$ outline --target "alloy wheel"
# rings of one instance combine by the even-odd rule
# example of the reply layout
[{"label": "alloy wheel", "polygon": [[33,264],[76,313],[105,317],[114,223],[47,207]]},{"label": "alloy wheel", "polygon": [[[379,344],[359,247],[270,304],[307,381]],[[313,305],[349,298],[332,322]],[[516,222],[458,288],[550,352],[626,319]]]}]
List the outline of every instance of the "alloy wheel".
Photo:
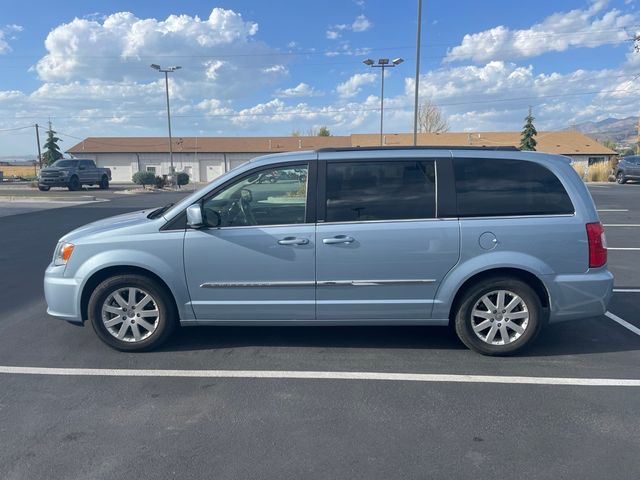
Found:
[{"label": "alloy wheel", "polygon": [[514,342],[524,334],[529,323],[529,310],[523,299],[515,293],[507,290],[495,290],[481,296],[474,306],[471,312],[471,326],[476,336],[486,343],[492,345],[505,345]]},{"label": "alloy wheel", "polygon": [[102,305],[101,314],[102,321],[107,330],[111,335],[119,340],[127,342],[139,342],[146,339],[154,333],[158,327],[160,315],[157,304],[153,297],[146,291],[136,287],[120,288],[109,294]]}]

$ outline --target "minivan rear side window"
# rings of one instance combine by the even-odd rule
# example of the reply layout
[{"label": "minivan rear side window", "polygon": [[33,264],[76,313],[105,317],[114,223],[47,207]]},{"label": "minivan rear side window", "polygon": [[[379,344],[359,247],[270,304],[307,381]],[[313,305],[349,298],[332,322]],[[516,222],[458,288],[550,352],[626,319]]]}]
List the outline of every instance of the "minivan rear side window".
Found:
[{"label": "minivan rear side window", "polygon": [[574,214],[574,208],[568,194],[559,180],[550,170],[536,163],[522,160],[498,159],[456,158],[454,162],[455,180],[459,217],[488,216]]},{"label": "minivan rear side window", "polygon": [[326,222],[372,221],[379,220],[414,219],[433,218],[435,214],[435,172],[434,161],[401,160],[401,161],[327,162],[326,207]]}]

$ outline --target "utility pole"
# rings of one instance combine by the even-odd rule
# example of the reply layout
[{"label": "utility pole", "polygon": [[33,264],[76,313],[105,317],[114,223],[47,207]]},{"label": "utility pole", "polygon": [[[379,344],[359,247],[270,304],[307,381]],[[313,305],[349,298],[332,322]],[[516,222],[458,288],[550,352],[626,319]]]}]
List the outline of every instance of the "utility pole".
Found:
[{"label": "utility pole", "polygon": [[38,163],[41,170],[42,168],[42,158],[40,141],[39,134],[39,126],[36,122],[35,127],[36,137],[38,153]]},{"label": "utility pole", "polygon": [[638,117],[637,136],[636,154],[639,155],[640,155],[640,114]]},{"label": "utility pole", "polygon": [[422,0],[418,0],[417,27],[416,52],[416,64],[415,81],[414,104],[414,120],[413,141],[413,145],[416,146],[417,144],[418,119],[419,85],[420,61],[421,32],[422,18]]}]

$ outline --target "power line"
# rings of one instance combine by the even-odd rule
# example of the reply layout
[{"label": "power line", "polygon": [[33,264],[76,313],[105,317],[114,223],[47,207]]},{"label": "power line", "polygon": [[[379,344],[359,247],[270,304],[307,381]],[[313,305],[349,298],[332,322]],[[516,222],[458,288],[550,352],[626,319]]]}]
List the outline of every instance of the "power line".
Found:
[{"label": "power line", "polygon": [[[145,59],[172,58],[176,59],[187,58],[244,58],[290,56],[309,56],[333,54],[344,54],[353,56],[366,55],[366,53],[355,53],[359,51],[384,51],[410,49],[415,49],[415,45],[399,45],[397,46],[362,47],[354,47],[345,52],[341,52],[339,46],[334,49],[325,49],[321,50],[311,49],[300,51],[279,51],[255,53],[220,53],[214,52],[207,54],[145,54],[126,57],[119,55],[70,55],[76,58],[98,59],[103,58],[114,58],[132,62],[137,61],[141,62]],[[535,32],[527,34],[527,38],[534,37],[554,37],[591,34],[605,32],[626,32],[630,28],[640,27],[640,23],[626,26],[608,29],[589,30],[585,29],[563,32]],[[595,40],[578,45],[580,46],[595,46],[621,43],[634,40],[633,35],[628,38],[611,40],[607,42],[599,42]],[[461,42],[450,42],[421,44],[421,48],[427,48],[449,46],[460,46]],[[18,55],[12,54],[0,60],[8,60],[14,58],[32,58],[43,57],[40,52],[27,55]],[[69,53],[59,55],[48,53],[43,55],[50,58],[69,58]],[[510,30],[512,34],[526,30]],[[445,58],[442,56],[437,57],[422,57],[425,58]],[[477,35],[484,32],[478,32],[470,35]],[[519,50],[513,49],[514,52]]]},{"label": "power line", "polygon": [[35,126],[33,125],[29,125],[27,126],[10,128],[6,128],[0,129],[0,132],[4,133],[5,132],[9,132],[27,129],[32,128]]},{"label": "power line", "polygon": [[[240,118],[294,116],[299,115],[321,115],[339,113],[346,113],[377,112],[380,108],[348,108],[313,110],[312,109],[286,110],[275,112],[243,112],[212,114],[186,115],[173,115],[174,118],[200,118],[204,119],[215,118]],[[552,98],[561,98],[627,91],[630,92],[635,92],[639,89],[630,89],[628,87],[620,89],[587,91],[561,94],[539,95],[494,99],[458,102],[448,102],[434,103],[435,106],[441,107],[513,102]],[[60,119],[74,119],[78,120],[91,119],[112,119],[119,116],[125,116],[129,119],[157,118],[161,115],[158,111],[158,114],[150,115],[129,115],[123,114],[99,116],[57,116],[51,115],[51,118]],[[407,111],[409,107],[387,107],[386,110]],[[22,116],[14,118],[18,119],[35,118],[35,117]],[[43,116],[38,115],[37,119]]]}]

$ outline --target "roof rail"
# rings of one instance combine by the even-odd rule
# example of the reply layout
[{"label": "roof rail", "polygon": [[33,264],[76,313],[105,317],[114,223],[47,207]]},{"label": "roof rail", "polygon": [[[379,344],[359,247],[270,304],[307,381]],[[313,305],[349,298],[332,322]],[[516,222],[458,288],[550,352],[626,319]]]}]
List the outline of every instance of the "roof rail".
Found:
[{"label": "roof rail", "polygon": [[315,152],[332,152],[355,151],[391,150],[478,150],[501,151],[520,151],[520,149],[514,146],[446,146],[448,145],[438,146],[433,145],[425,146],[408,146],[403,146],[395,145],[393,146],[368,146],[362,147],[358,146],[354,147],[331,147],[316,149]]}]

